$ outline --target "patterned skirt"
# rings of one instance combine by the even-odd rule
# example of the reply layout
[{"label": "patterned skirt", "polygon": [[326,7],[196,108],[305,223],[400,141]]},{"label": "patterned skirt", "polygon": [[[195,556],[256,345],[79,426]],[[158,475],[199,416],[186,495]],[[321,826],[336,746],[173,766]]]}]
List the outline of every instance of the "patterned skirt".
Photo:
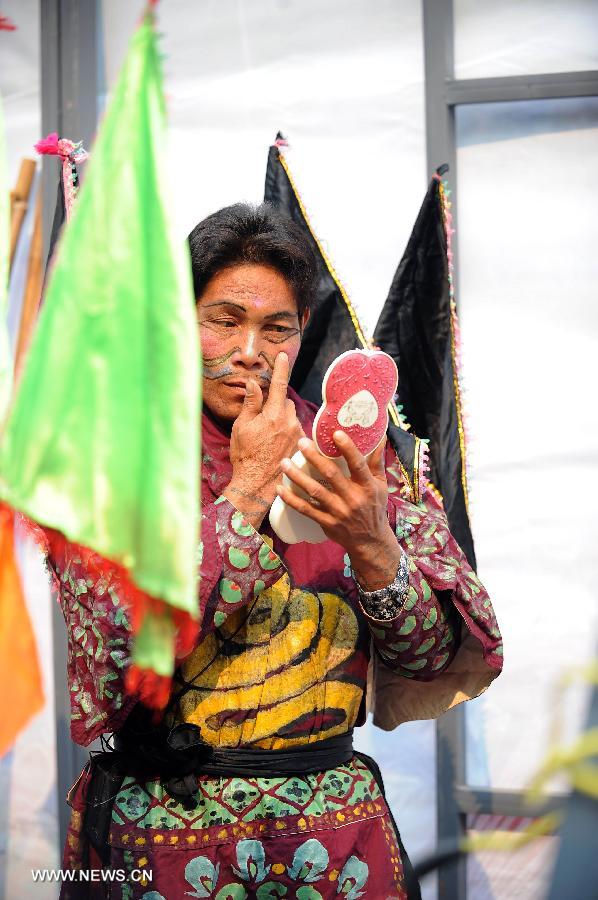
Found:
[{"label": "patterned skirt", "polygon": [[107,898],[114,900],[182,900],[187,897],[233,900],[282,898],[304,900],[335,898],[376,900],[418,898],[418,888],[406,890],[405,873],[410,867],[383,794],[370,768],[356,756],[350,762],[322,773],[273,778],[254,778],[198,776],[198,790],[191,810],[167,794],[159,781],[140,781],[126,776],[113,801],[108,841],[101,857],[88,840],[83,826],[87,785],[85,770],[69,797],[72,814],[64,857],[64,868],[73,880],[63,882],[60,899]]}]

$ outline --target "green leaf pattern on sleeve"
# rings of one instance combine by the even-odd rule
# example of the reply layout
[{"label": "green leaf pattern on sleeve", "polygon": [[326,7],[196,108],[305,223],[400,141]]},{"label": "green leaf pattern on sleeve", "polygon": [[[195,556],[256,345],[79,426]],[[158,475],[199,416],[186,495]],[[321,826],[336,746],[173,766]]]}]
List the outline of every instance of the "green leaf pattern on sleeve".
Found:
[{"label": "green leaf pattern on sleeve", "polygon": [[409,589],[407,598],[400,612],[394,619],[385,621],[368,619],[377,651],[386,664],[403,675],[420,680],[431,680],[447,668],[459,648],[462,624],[480,641],[486,662],[493,668],[500,669],[502,662],[502,642],[491,602],[485,589],[449,530],[445,514],[433,492],[429,489],[420,504],[414,504],[403,498],[396,486],[389,498],[394,516],[396,536],[409,559]]},{"label": "green leaf pattern on sleeve", "polygon": [[[203,550],[201,575],[212,585],[210,609],[218,627],[230,615],[280,579],[286,570],[281,559],[272,549],[272,540],[268,536],[260,535],[243,515],[223,496],[211,504],[210,511],[202,517],[202,533],[204,549],[209,541],[211,529],[216,538],[211,543],[212,554]],[[202,614],[207,614],[207,598],[203,590]],[[210,630],[210,621],[203,621],[202,634]]]}]

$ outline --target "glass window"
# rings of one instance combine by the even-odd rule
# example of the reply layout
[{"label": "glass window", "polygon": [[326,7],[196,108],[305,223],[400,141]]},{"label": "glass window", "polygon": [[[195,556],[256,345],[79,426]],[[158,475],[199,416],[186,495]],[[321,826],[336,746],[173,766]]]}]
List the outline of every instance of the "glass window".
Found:
[{"label": "glass window", "polygon": [[[460,307],[465,357],[465,376],[471,435],[471,509],[480,575],[493,597],[505,640],[505,672],[485,696],[466,707],[468,782],[510,789],[523,788],[546,754],[556,711],[555,693],[563,673],[595,656],[598,613],[595,598],[598,564],[595,548],[595,511],[598,505],[598,407],[593,396],[598,366],[598,229],[595,163],[598,156],[598,97],[580,100],[538,101],[463,107],[457,110]],[[584,723],[586,692],[573,689],[559,709],[567,736],[578,733]]]},{"label": "glass window", "polygon": [[[496,900],[500,898],[521,898],[525,900],[545,900],[559,840],[554,837],[543,837],[536,840],[516,852],[489,850],[472,854],[467,859],[467,896],[473,900]],[[477,815],[468,817],[468,837],[486,836],[495,832],[500,838],[524,831],[534,820],[501,816]]]},{"label": "glass window", "polygon": [[470,78],[598,69],[598,4],[593,0],[526,0],[522,2],[503,0],[498,3],[493,0],[454,0],[455,56],[455,74],[457,78]]}]

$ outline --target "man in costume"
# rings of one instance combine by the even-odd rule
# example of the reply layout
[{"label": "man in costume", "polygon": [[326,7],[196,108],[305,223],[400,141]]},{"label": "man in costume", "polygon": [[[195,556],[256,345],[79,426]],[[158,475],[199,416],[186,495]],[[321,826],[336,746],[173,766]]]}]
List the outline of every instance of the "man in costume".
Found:
[{"label": "man in costume", "polygon": [[[384,441],[367,461],[347,436],[336,432],[334,441],[348,464],[348,478],[318,452],[308,436],[317,410],[287,386],[315,289],[314,255],[301,230],[271,208],[237,205],[215,213],[195,228],[189,238],[204,370],[202,440],[202,515],[200,548],[200,627],[196,649],[179,663],[169,704],[159,722],[123,690],[130,630],[119,582],[94,565],[94,555],[68,552],[51,559],[69,632],[69,672],[74,740],[85,745],[104,733],[114,733],[114,750],[96,756],[71,791],[72,819],[65,852],[66,867],[123,869],[130,877],[123,883],[65,884],[62,897],[101,896],[171,900],[186,896],[219,898],[379,898],[418,896],[416,885],[407,886],[409,864],[384,797],[376,763],[352,750],[352,729],[365,721],[369,662],[385,693],[385,728],[409,718],[429,718],[483,690],[499,671],[503,648],[488,596],[448,529],[440,501],[430,489],[417,498],[405,468]],[[319,545],[281,543],[269,526],[268,511],[276,496],[320,524],[328,539]],[[300,473],[289,460],[298,447],[321,474],[320,482]],[[282,471],[305,492],[306,500],[281,486]],[[152,872],[151,880],[135,881],[134,869]]]}]

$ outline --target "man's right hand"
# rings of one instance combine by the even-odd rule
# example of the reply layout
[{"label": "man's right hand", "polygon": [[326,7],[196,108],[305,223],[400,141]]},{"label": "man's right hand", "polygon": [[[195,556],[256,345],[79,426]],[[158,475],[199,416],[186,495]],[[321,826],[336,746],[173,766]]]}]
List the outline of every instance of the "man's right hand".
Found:
[{"label": "man's right hand", "polygon": [[282,352],[276,356],[268,398],[264,403],[260,386],[253,378],[247,381],[245,398],[242,410],[232,426],[230,446],[230,458],[233,470],[232,480],[223,493],[235,507],[245,514],[256,527],[261,523],[276,495],[276,485],[281,479],[281,459],[294,455],[298,441],[304,434],[296,414],[295,404],[287,396],[289,373],[289,361],[286,353]]}]

